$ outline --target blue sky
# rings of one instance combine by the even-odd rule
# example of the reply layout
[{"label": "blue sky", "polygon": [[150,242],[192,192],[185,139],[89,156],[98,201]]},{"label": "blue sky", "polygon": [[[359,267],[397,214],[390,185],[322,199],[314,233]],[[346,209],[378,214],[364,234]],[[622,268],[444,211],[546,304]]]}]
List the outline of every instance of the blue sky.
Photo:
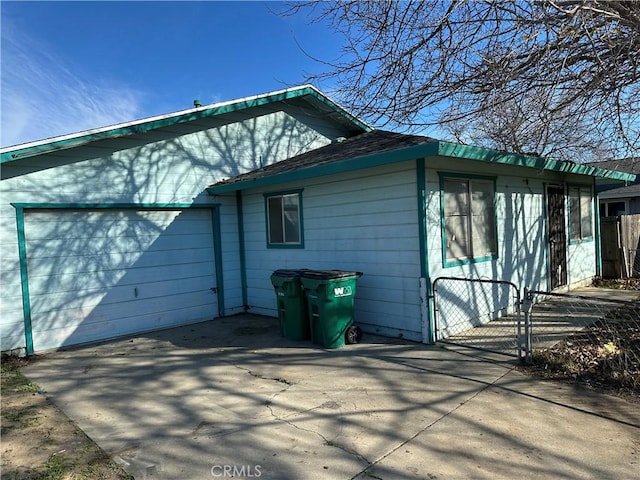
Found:
[{"label": "blue sky", "polygon": [[[264,93],[304,83],[305,73],[322,71],[323,67],[309,58],[305,53],[325,59],[336,59],[342,40],[323,25],[311,24],[305,16],[282,17],[273,13],[287,8],[281,2],[130,2],[124,1],[102,2],[20,2],[2,1],[0,5],[2,23],[1,56],[1,145],[5,146],[190,108],[196,98],[206,104]],[[331,85],[318,84],[320,89],[331,96]]]}]

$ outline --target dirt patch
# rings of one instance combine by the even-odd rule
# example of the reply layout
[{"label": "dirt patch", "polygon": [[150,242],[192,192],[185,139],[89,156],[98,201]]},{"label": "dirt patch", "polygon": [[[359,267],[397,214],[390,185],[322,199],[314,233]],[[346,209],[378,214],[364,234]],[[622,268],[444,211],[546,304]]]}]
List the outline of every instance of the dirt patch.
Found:
[{"label": "dirt patch", "polygon": [[52,403],[43,391],[20,373],[19,369],[32,360],[3,356],[1,367],[1,432],[2,442],[1,459],[2,479],[13,480],[115,480],[134,479],[131,475],[125,472],[59,410]]},{"label": "dirt patch", "polygon": [[638,290],[640,296],[640,278],[634,278],[622,279],[606,279],[598,278],[594,279],[593,284],[594,287],[603,288],[617,289],[630,290]]},{"label": "dirt patch", "polygon": [[521,367],[524,371],[539,377],[577,384],[593,390],[620,396],[628,400],[640,403],[640,303],[613,310],[600,320],[546,350],[534,351],[532,365]]}]

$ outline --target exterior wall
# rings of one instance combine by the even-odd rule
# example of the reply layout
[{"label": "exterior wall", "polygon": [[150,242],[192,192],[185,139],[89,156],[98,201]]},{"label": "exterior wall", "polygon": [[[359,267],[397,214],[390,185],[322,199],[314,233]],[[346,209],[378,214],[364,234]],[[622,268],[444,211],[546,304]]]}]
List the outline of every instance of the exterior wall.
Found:
[{"label": "exterior wall", "polygon": [[[548,290],[550,283],[548,268],[549,262],[547,231],[546,186],[550,184],[577,183],[590,184],[589,180],[563,177],[558,174],[548,173],[532,175],[533,170],[499,165],[485,165],[457,160],[454,166],[450,161],[435,159],[427,163],[427,233],[429,274],[432,282],[439,277],[450,277],[500,280],[513,283],[522,292],[525,287],[537,290]],[[489,176],[496,177],[496,216],[498,249],[497,257],[491,260],[446,267],[443,261],[443,247],[441,223],[441,206],[439,172]],[[440,325],[445,331],[447,324],[458,323],[458,319],[468,319],[468,328],[493,318],[507,306],[513,309],[513,288],[491,284],[478,284],[442,281],[439,293],[448,303],[447,311],[439,311]],[[590,279],[596,272],[595,242],[591,240],[567,246],[568,284],[577,283]],[[453,334],[462,329],[462,324],[457,331],[449,331],[444,333]],[[568,202],[565,209],[568,215]]]},{"label": "exterior wall", "polygon": [[580,286],[591,280],[596,274],[596,243],[593,238],[582,242],[569,245],[567,250],[568,276],[567,280],[569,288]]},{"label": "exterior wall", "polygon": [[[450,164],[435,161],[428,164],[426,173],[428,194],[427,203],[428,260],[430,277],[434,280],[438,277],[445,276],[499,279],[512,282],[519,286],[525,286],[546,288],[548,284],[546,228],[545,182],[539,178],[530,178],[523,176],[529,171],[521,171],[519,177],[514,170],[491,167],[480,172],[477,165],[466,165],[460,162],[452,169]],[[445,267],[443,260],[439,172],[492,176],[496,177],[496,213],[498,254],[496,259],[474,263]]]},{"label": "exterior wall", "polygon": [[[268,190],[248,191],[243,194],[244,223],[249,304],[251,312],[277,316],[275,294],[269,279],[274,270],[284,268],[335,269],[364,272],[357,284],[355,306],[355,320],[365,331],[421,341],[419,278],[420,274],[415,161],[398,164],[364,170],[338,176],[327,176],[299,183],[282,184]],[[267,248],[265,217],[264,193],[274,193],[302,188],[304,248]]]},{"label": "exterior wall", "polygon": [[[211,199],[204,191],[205,187],[216,181],[258,167],[260,162],[271,163],[328,143],[331,137],[343,134],[328,123],[293,110],[268,112],[263,109],[258,116],[223,122],[218,127],[161,140],[102,156],[94,148],[92,157],[81,156],[74,160],[57,158],[52,153],[49,157],[28,158],[3,165],[0,198],[0,250],[2,254],[2,269],[0,281],[0,303],[2,310],[0,322],[1,351],[25,348],[25,344],[16,220],[16,211],[9,203],[87,204],[92,203],[112,204],[123,203],[221,203],[222,255],[225,274],[224,278],[226,314],[241,310],[240,268],[238,262],[237,223],[235,217],[235,199]],[[150,132],[149,137],[154,138],[155,132]]]}]

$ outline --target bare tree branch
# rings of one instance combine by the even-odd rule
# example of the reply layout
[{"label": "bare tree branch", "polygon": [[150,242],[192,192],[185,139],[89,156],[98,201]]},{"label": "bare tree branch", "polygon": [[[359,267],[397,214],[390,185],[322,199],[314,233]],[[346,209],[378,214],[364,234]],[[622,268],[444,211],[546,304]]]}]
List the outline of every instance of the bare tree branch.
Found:
[{"label": "bare tree branch", "polygon": [[[339,58],[329,61],[329,71],[309,77],[310,81],[332,80],[336,82],[340,101],[359,115],[379,126],[449,126],[450,131],[460,131],[458,121],[470,128],[478,128],[477,118],[490,119],[490,115],[522,115],[531,112],[530,118],[514,118],[512,123],[523,126],[497,142],[504,148],[515,151],[533,148],[540,153],[563,151],[590,158],[608,148],[611,156],[618,154],[637,155],[640,126],[640,1],[556,0],[534,1],[510,0],[427,0],[403,2],[342,0],[334,2],[308,2],[292,4],[287,15],[306,13],[316,21],[326,21],[345,41]],[[561,134],[563,125],[580,132],[581,140]]]}]

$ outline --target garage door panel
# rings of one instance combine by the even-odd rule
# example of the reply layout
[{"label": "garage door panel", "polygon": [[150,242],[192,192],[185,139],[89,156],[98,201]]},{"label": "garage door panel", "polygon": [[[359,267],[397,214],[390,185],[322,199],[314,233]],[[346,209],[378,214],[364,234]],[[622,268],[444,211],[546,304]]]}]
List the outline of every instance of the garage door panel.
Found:
[{"label": "garage door panel", "polygon": [[79,325],[83,328],[92,323],[107,323],[115,319],[138,319],[144,316],[150,316],[154,314],[162,316],[169,312],[179,311],[196,306],[211,306],[213,294],[210,290],[203,291],[143,299],[137,299],[127,302],[107,304],[100,304],[96,306],[83,306],[81,300],[69,303],[68,308],[63,308],[47,312],[39,312],[37,325],[32,328],[34,333],[44,332],[52,328],[64,328]]},{"label": "garage door panel", "polygon": [[110,253],[90,254],[61,257],[31,258],[28,262],[30,272],[49,275],[63,276],[68,274],[79,273],[105,272],[126,269],[150,267],[155,267],[159,265],[169,266],[184,264],[206,264],[209,269],[213,258],[213,252],[211,247],[207,248],[177,249],[173,251],[156,251],[129,253]]},{"label": "garage door panel", "polygon": [[[167,311],[160,314],[144,315],[134,318],[116,319],[107,323],[91,323],[78,328],[74,326],[53,328],[46,331],[46,335],[39,333],[33,336],[39,340],[35,346],[36,350],[43,350],[115,338],[147,331],[150,331],[182,325],[186,322],[180,320],[180,315],[175,315],[175,311]],[[191,318],[208,319],[209,309],[207,305],[190,307],[181,313]]]},{"label": "garage door panel", "polygon": [[178,211],[59,211],[29,212],[25,217],[25,230],[34,348],[39,349],[103,339],[98,335],[107,334],[111,337],[146,330],[204,320],[217,315],[217,297],[211,289],[216,287],[211,212],[207,209]]},{"label": "garage door panel", "polygon": [[89,290],[109,291],[116,287],[129,287],[133,288],[142,284],[165,281],[179,282],[193,278],[206,277],[212,282],[211,286],[215,286],[211,272],[211,266],[204,264],[193,264],[191,265],[177,265],[168,270],[164,267],[148,267],[126,271],[121,270],[102,272],[97,272],[93,274],[81,273],[65,275],[38,275],[29,278],[32,294],[30,298],[34,299],[42,295],[54,293],[70,292],[69,298],[73,298],[75,292]]},{"label": "garage door panel", "polygon": [[[145,252],[162,251],[171,251],[198,248],[211,239],[211,231],[207,234],[181,235],[172,235],[168,238],[162,237],[158,238],[157,234],[148,238],[124,237],[119,238],[116,251],[121,254],[139,252],[142,244]],[[58,258],[58,252],[69,250],[69,246],[79,239],[50,239],[42,238],[36,239],[28,238],[31,249],[27,252],[29,260],[40,258]],[[90,248],[95,254],[112,253],[112,238],[94,238],[91,245],[81,245],[86,248]],[[83,256],[82,252],[76,256]]]},{"label": "garage door panel", "polygon": [[[114,303],[119,303],[135,300],[137,292],[139,298],[154,298],[191,292],[200,290],[209,291],[211,279],[210,275],[206,275],[182,279],[152,282],[136,287],[132,285],[116,285],[106,294],[102,288],[92,289],[80,289],[73,291],[74,295],[69,295],[69,292],[60,292],[39,295],[31,298],[31,312],[37,314],[52,311],[56,311],[63,308],[71,302],[81,302],[74,304],[78,307],[87,308]],[[21,297],[17,297],[16,308],[22,313]],[[3,312],[8,309],[3,308]]]},{"label": "garage door panel", "polygon": [[82,239],[90,236],[94,238],[114,238],[119,237],[150,238],[164,231],[180,215],[180,211],[138,211],[126,210],[110,211],[106,210],[84,211],[46,211],[29,212],[29,234],[33,239],[44,238]]}]

